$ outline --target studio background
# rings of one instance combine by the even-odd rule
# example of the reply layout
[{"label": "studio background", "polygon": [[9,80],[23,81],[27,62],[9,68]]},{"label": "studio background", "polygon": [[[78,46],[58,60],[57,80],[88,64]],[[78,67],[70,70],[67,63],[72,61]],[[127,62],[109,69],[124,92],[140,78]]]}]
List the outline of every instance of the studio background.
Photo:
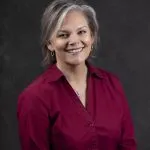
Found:
[{"label": "studio background", "polygon": [[[87,2],[95,8],[100,26],[100,42],[99,47],[95,53],[96,57],[93,61],[94,64],[116,74],[121,80],[128,99],[129,106],[130,106],[133,119],[138,146],[138,150],[150,150],[150,9],[150,1],[146,0],[127,0],[123,1],[119,0],[88,0]],[[43,0],[39,1],[33,0],[1,0],[0,3],[0,150],[20,150],[19,143],[16,114],[17,98],[18,94],[38,75],[44,70],[41,66],[42,57],[40,45],[40,19],[45,7],[48,3],[48,0]]]}]

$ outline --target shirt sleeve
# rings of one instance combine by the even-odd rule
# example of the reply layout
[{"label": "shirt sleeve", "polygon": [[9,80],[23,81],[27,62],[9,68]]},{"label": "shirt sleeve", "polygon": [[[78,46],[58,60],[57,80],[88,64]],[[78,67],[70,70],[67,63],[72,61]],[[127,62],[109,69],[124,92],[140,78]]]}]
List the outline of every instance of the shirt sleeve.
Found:
[{"label": "shirt sleeve", "polygon": [[121,128],[121,137],[119,146],[119,150],[136,150],[136,142],[135,137],[134,128],[132,120],[132,116],[131,115],[130,110],[127,99],[125,95],[124,91],[120,82],[118,78],[117,84],[117,88],[119,91],[120,96],[121,98],[121,102],[123,103],[121,103],[123,110],[123,114]]},{"label": "shirt sleeve", "polygon": [[18,121],[19,135],[21,146],[21,150],[50,150],[50,124],[47,106],[44,103],[40,98],[28,92],[25,92],[19,96],[18,101],[18,106],[17,113]]}]

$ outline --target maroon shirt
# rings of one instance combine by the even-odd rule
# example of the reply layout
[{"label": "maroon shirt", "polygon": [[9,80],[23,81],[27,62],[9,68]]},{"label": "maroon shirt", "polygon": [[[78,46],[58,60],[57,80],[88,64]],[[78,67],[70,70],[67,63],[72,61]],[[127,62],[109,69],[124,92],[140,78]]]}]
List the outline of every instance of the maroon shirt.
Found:
[{"label": "maroon shirt", "polygon": [[129,108],[123,91],[118,78],[111,74],[101,69],[98,69],[88,64],[88,69],[89,73],[87,83],[88,81],[87,90],[87,102],[86,107],[83,106],[78,97],[61,72],[56,66],[57,65],[52,65],[39,77],[20,94],[18,104],[18,112],[17,112],[19,127],[19,131],[21,143],[22,150],[136,150],[136,145],[134,137],[134,131],[131,117]]}]

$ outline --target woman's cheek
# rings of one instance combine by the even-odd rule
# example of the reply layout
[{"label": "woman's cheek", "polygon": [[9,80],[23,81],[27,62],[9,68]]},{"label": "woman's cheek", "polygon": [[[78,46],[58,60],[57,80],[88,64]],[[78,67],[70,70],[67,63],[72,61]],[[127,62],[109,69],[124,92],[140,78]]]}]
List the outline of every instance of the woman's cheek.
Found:
[{"label": "woman's cheek", "polygon": [[91,36],[86,36],[84,39],[84,43],[87,45],[91,45],[92,44],[92,40]]},{"label": "woman's cheek", "polygon": [[58,40],[56,44],[57,46],[57,50],[64,50],[66,46],[66,44],[67,42],[63,40]]}]

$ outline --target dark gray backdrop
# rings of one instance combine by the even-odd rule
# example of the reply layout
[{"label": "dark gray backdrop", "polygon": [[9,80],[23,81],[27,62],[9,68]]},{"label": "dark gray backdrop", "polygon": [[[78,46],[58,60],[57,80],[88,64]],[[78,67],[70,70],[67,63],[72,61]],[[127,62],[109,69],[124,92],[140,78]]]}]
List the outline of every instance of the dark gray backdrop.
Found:
[{"label": "dark gray backdrop", "polygon": [[[93,59],[93,63],[98,66],[106,69],[114,73],[119,76],[121,80],[127,95],[133,118],[138,145],[138,150],[150,150],[150,23],[150,5],[148,0],[127,0],[123,1],[119,0],[89,0],[88,2],[94,7],[97,13],[100,26],[101,42],[96,53],[97,58]],[[49,0],[43,0],[39,1],[33,0],[1,0],[0,3],[0,150],[19,150],[19,142],[17,130],[16,109],[17,97],[21,90],[25,87],[39,74],[43,71],[42,67],[40,65],[41,60],[40,37],[40,19],[43,11]]]}]

